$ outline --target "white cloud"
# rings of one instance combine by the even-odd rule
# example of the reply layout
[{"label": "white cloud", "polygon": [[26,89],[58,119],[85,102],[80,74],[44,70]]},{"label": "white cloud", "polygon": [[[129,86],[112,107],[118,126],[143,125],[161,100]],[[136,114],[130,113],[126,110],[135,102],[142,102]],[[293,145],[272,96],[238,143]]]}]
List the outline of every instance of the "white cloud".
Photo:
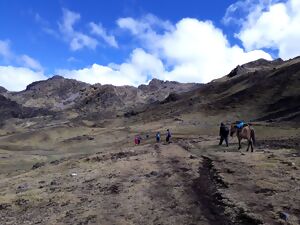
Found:
[{"label": "white cloud", "polygon": [[2,56],[4,60],[4,61],[8,61],[12,59],[11,58],[13,57],[13,54],[10,48],[10,42],[8,40],[2,41],[4,40],[0,40],[0,56]]},{"label": "white cloud", "polygon": [[168,31],[173,29],[173,25],[168,21],[166,21],[162,20],[155,16],[151,14],[147,14],[139,20],[136,20],[130,17],[123,18],[119,18],[117,21],[118,26],[123,29],[128,29],[131,33],[135,35],[140,34],[140,35],[146,33],[153,32],[153,29],[161,28],[165,31],[168,30]]},{"label": "white cloud", "polygon": [[268,1],[268,4],[263,4],[260,2],[251,7],[254,9],[248,13],[245,20],[242,21],[242,27],[240,31],[236,36],[238,38],[242,41],[243,45],[247,51],[264,48],[274,49],[279,51],[279,57],[286,59],[300,55],[300,47],[299,43],[300,37],[300,0],[289,0],[284,2],[274,1]]},{"label": "white cloud", "polygon": [[164,21],[151,14],[147,14],[146,16],[138,20],[131,18],[132,17],[121,18],[117,20],[117,23],[119,27],[125,30],[127,30],[138,39],[142,42],[139,43],[144,47],[148,49],[148,50],[151,49],[155,52],[158,48],[156,44],[157,44],[161,37],[161,33],[174,31],[175,27],[175,26],[168,21]]},{"label": "white cloud", "polygon": [[80,20],[80,14],[71,11],[66,9],[63,9],[63,16],[62,20],[59,24],[59,28],[61,33],[63,34],[65,41],[66,41],[71,44],[70,45],[70,49],[74,51],[79,50],[85,47],[92,49],[96,48],[98,44],[97,40],[81,32],[74,30],[74,24]]},{"label": "white cloud", "polygon": [[200,21],[196,19],[186,18],[179,21],[175,26],[169,25],[169,29],[161,34],[156,32],[151,24],[145,24],[144,19],[140,22],[131,18],[126,18],[123,20],[117,20],[120,27],[127,29],[141,40],[141,44],[147,48],[151,53],[161,61],[166,63],[166,70],[161,73],[154,74],[154,76],[162,79],[175,80],[183,82],[207,82],[225,75],[227,73],[238,64],[242,64],[259,58],[272,59],[270,55],[260,50],[246,52],[237,45],[231,46],[226,37],[221,30],[215,27],[211,21]]},{"label": "white cloud", "polygon": [[[139,20],[131,18],[122,18],[117,21],[119,27],[130,32],[139,43],[142,48],[135,48],[124,63],[118,64],[100,65],[96,63],[88,67],[76,70],[72,70],[60,69],[55,72],[68,78],[72,78],[90,83],[97,83],[119,85],[132,85],[136,86],[147,82],[149,77],[167,80],[176,80],[182,82],[207,82],[225,75],[237,65],[261,58],[272,59],[269,54],[261,50],[245,50],[237,45],[231,45],[223,32],[219,29],[210,21],[202,21],[190,18],[184,18],[174,25],[167,21],[162,21],[155,16],[147,15],[147,17]],[[68,10],[64,10],[63,22],[59,24],[61,30],[69,40],[71,49],[76,50],[86,47],[96,48],[97,42],[94,47],[89,43],[90,37],[74,30],[74,24],[80,19],[80,15],[72,12]],[[35,74],[37,79],[43,77],[42,73],[35,73],[31,70],[27,69]],[[37,68],[38,64],[31,63],[31,68]],[[107,35],[104,29],[100,33]]]},{"label": "white cloud", "polygon": [[43,69],[39,62],[36,60],[27,55],[23,55],[19,57],[20,60],[25,67],[33,69],[33,70],[42,71]]},{"label": "white cloud", "polygon": [[35,81],[47,79],[47,78],[42,72],[38,72],[22,67],[4,66],[0,66],[0,86],[4,86],[7,90],[12,91],[20,91],[25,89],[27,85]]},{"label": "white cloud", "polygon": [[150,21],[149,19],[136,20],[132,18],[127,18],[119,19],[118,23],[120,27],[130,31],[130,33],[139,39],[141,44],[145,49],[138,48],[133,50],[129,58],[125,63],[119,64],[110,64],[106,66],[94,64],[89,67],[77,70],[58,70],[57,73],[69,78],[74,78],[89,83],[97,83],[119,85],[132,85],[136,86],[142,83],[146,83],[150,77],[166,80],[175,80],[183,82],[207,82],[225,75],[237,65],[245,63],[259,58],[272,59],[270,55],[260,50],[246,52],[238,46],[231,46],[222,31],[214,26],[211,21],[200,21],[196,19],[185,18],[180,21],[175,25],[169,24],[169,22],[161,23],[165,26],[159,26],[156,17]]},{"label": "white cloud", "polygon": [[25,54],[21,55],[18,55],[13,52],[10,47],[10,42],[8,41],[4,41],[0,40],[0,57],[1,55],[3,59],[6,64],[15,64],[20,65],[25,67],[30,68],[34,70],[42,71],[43,69],[40,63],[36,60],[29,56]]},{"label": "white cloud", "polygon": [[246,20],[245,15],[247,15],[251,13],[254,15],[259,11],[266,10],[273,4],[277,2],[279,2],[279,0],[240,0],[230,5],[227,9],[225,15],[222,20],[223,23],[227,25],[232,24],[238,25],[242,25],[245,21]]},{"label": "white cloud", "polygon": [[111,64],[107,66],[97,65],[99,64],[94,64],[90,67],[77,70],[64,70],[62,69],[55,72],[62,75],[65,77],[80,80],[91,84],[98,83],[104,84],[123,85],[132,85],[136,86],[147,81],[147,76],[155,74],[162,74],[164,71],[163,65],[161,61],[152,55],[147,53],[141,49],[135,49],[132,53],[128,62],[123,63],[119,65],[115,64]]},{"label": "white cloud", "polygon": [[0,65],[0,86],[4,87],[10,91],[20,91],[26,88],[27,85],[35,81],[39,80],[46,79],[46,76],[42,74],[43,69],[39,62],[31,57],[27,55],[23,54],[24,55],[18,55],[13,52],[10,47],[10,41],[0,41],[0,56],[2,56],[6,64],[21,65],[23,67],[16,67],[11,65],[9,66]]},{"label": "white cloud", "polygon": [[96,35],[100,37],[107,43],[111,46],[117,48],[118,48],[118,43],[116,41],[114,36],[112,35],[107,34],[107,31],[103,28],[102,24],[96,24],[93,22],[92,22],[89,24],[91,28],[91,33]]}]

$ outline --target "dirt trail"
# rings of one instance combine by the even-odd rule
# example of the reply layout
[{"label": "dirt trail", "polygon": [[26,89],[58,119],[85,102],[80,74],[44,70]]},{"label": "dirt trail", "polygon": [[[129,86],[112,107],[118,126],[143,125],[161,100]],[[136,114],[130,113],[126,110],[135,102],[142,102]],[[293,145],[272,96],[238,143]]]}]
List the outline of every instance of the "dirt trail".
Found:
[{"label": "dirt trail", "polygon": [[[151,224],[162,225],[175,224],[228,225],[241,224],[245,225],[268,224],[299,224],[299,214],[300,196],[286,194],[292,190],[298,193],[300,184],[299,162],[299,154],[292,149],[267,149],[262,144],[258,152],[251,153],[237,152],[234,144],[224,152],[222,147],[216,146],[215,137],[209,136],[190,139],[179,139],[171,144],[148,144],[132,147],[123,147],[122,151],[100,152],[96,154],[51,162],[38,168],[16,176],[0,179],[0,219],[3,224],[114,224]],[[286,222],[280,218],[281,211],[289,214],[289,220]]]},{"label": "dirt trail", "polygon": [[5,179],[0,181],[0,219],[5,224],[142,224],[210,224],[214,225],[222,224],[216,215],[212,215],[206,210],[194,188],[194,183],[199,176],[198,169],[203,159],[195,157],[176,144],[165,145],[161,144],[140,146],[117,153],[97,154],[77,160],[69,160],[48,165],[18,176]]}]

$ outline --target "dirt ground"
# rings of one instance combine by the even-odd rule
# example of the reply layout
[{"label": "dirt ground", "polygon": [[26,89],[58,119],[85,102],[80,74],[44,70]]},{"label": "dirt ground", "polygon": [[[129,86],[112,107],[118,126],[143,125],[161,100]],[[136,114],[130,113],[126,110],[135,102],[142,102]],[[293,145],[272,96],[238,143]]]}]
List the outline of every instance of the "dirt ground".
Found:
[{"label": "dirt ground", "polygon": [[[111,128],[97,127],[91,124],[79,128],[70,124],[50,127],[42,129],[20,130],[8,134],[3,131],[0,140],[1,171],[0,176],[0,224],[158,224],[202,224],[219,225],[226,224],[300,224],[300,170],[299,128],[282,124],[278,130],[278,124],[257,124],[255,128],[257,135],[257,144],[254,153],[244,151],[246,147],[244,142],[242,150],[238,152],[236,138],[230,138],[230,147],[218,146],[218,128],[214,118],[199,122],[198,118],[190,117],[169,121],[117,126],[113,123]],[[156,144],[153,137],[157,130],[163,131],[167,125],[173,134],[172,144],[161,143]],[[140,146],[133,145],[133,136],[138,133],[144,137]]]}]

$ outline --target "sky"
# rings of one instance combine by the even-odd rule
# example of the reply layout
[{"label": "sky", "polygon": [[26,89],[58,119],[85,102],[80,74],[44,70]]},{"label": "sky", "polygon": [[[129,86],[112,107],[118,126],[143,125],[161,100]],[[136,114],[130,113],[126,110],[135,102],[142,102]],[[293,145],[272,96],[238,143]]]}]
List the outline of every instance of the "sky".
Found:
[{"label": "sky", "polygon": [[223,76],[230,72],[236,66],[261,58],[269,60],[280,58],[286,60],[300,55],[300,0],[240,0],[212,0],[208,1],[192,0],[84,0],[51,0],[46,1],[36,0],[0,0],[0,85],[11,91],[20,91],[25,89],[27,85],[35,81],[47,79],[55,74],[93,84],[97,83],[119,85],[131,85],[136,86],[147,83],[154,78],[184,82],[193,82],[206,83]]}]

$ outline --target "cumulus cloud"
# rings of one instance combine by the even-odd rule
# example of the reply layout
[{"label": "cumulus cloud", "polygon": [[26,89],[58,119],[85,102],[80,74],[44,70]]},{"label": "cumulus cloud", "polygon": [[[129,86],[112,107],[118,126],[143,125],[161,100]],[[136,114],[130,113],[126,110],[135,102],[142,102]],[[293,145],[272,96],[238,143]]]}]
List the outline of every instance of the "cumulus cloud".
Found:
[{"label": "cumulus cloud", "polygon": [[71,44],[70,45],[70,49],[74,51],[79,50],[85,47],[92,49],[96,48],[98,43],[97,40],[81,32],[75,30],[74,27],[75,23],[79,21],[80,19],[80,14],[71,11],[67,9],[63,9],[63,16],[62,20],[59,24],[59,28],[61,33],[62,33],[65,40],[66,41]]},{"label": "cumulus cloud", "polygon": [[7,90],[12,91],[20,91],[25,89],[27,85],[35,81],[47,79],[47,77],[41,72],[37,72],[33,70],[23,67],[4,66],[0,66],[0,86],[4,86]]},{"label": "cumulus cloud", "polygon": [[148,14],[143,17],[139,19],[135,19],[130,17],[123,18],[119,18],[117,21],[117,25],[122,29],[126,31],[128,31],[139,40],[141,41],[140,43],[142,47],[144,47],[148,49],[152,48],[152,50],[157,50],[157,48],[156,44],[160,39],[161,38],[160,34],[170,31],[174,30],[175,26],[168,21],[164,21],[155,16],[151,14]]},{"label": "cumulus cloud", "polygon": [[[172,25],[169,21],[163,21],[156,17],[148,14],[145,18],[138,19],[130,18],[121,18],[117,21],[118,27],[129,33],[137,43],[138,47],[134,49],[124,63],[117,64],[111,63],[107,65],[102,65],[95,63],[85,68],[73,70],[59,69],[55,73],[71,78],[94,84],[97,83],[119,85],[132,85],[136,86],[143,83],[147,83],[151,78],[157,78],[165,80],[176,80],[182,82],[208,82],[212,80],[223,76],[237,65],[261,58],[270,60],[273,58],[269,54],[261,50],[243,48],[237,45],[231,45],[225,34],[210,21],[202,21],[191,18],[185,18]],[[63,21],[59,24],[61,31],[65,34],[69,41],[72,50],[78,50],[85,47],[92,48],[96,48],[97,41],[94,46],[89,44],[90,37],[75,30],[73,25],[80,19],[80,15],[65,9],[64,12]],[[116,44],[113,40],[101,26],[94,23],[93,25],[92,32],[100,36],[108,42],[112,45]],[[27,66],[38,68],[39,65],[27,59]],[[39,79],[45,76],[41,72],[34,78]],[[27,68],[27,75],[31,71]],[[35,77],[32,73],[30,77]]]},{"label": "cumulus cloud", "polygon": [[114,36],[112,35],[107,34],[107,32],[104,28],[101,23],[97,24],[93,22],[92,22],[89,24],[91,28],[91,33],[96,35],[100,37],[107,43],[111,46],[117,48],[118,46],[118,45]]},{"label": "cumulus cloud", "polygon": [[130,30],[131,34],[136,36],[141,40],[141,44],[145,46],[149,52],[159,58],[165,65],[165,72],[152,75],[161,79],[176,80],[183,82],[207,82],[225,75],[236,65],[245,63],[259,58],[272,59],[270,55],[264,51],[258,50],[248,52],[236,45],[231,46],[221,29],[217,29],[211,21],[200,21],[196,19],[188,18],[182,19],[175,25],[168,25],[168,29],[158,34],[151,23],[145,24],[144,20],[140,21],[128,18],[118,20],[119,26]]},{"label": "cumulus cloud", "polygon": [[147,53],[142,49],[135,49],[132,53],[128,61],[124,63],[120,64],[112,64],[105,66],[97,64],[94,64],[89,67],[77,70],[65,70],[61,69],[55,72],[62,75],[65,77],[80,80],[92,84],[96,83],[107,84],[111,84],[119,86],[122,85],[131,85],[136,86],[147,81],[148,76],[154,74],[162,74],[164,71],[163,63],[157,58],[152,55]]},{"label": "cumulus cloud", "polygon": [[[4,60],[4,65],[0,66],[0,86],[4,87],[10,91],[20,91],[26,88],[29,83],[39,80],[46,79],[46,77],[43,73],[43,69],[40,63],[36,60],[29,56],[25,54],[19,55],[13,52],[10,47],[10,41],[6,41],[0,40],[0,58],[2,57]],[[6,64],[10,64],[10,66],[6,66]],[[11,66],[15,64],[17,66]]]},{"label": "cumulus cloud", "polygon": [[119,27],[128,31],[137,39],[143,48],[134,49],[129,58],[123,64],[113,64],[105,65],[94,64],[89,67],[77,70],[58,70],[57,73],[69,78],[73,78],[90,83],[96,83],[120,85],[132,85],[136,86],[142,83],[146,83],[149,78],[157,78],[165,80],[175,80],[183,82],[208,82],[216,78],[223,76],[236,66],[259,58],[272,59],[268,53],[260,50],[256,50],[247,52],[237,45],[230,45],[226,37],[220,29],[216,28],[212,22],[208,21],[200,21],[196,19],[187,18],[180,20],[177,24],[173,25],[166,21],[162,23],[158,18],[149,15],[145,18],[138,20],[131,18],[122,18],[117,21]]},{"label": "cumulus cloud", "polygon": [[[246,50],[249,51],[256,49],[266,48],[278,50],[280,58],[288,59],[300,55],[300,47],[298,43],[300,39],[300,0],[274,1],[266,1],[252,2],[250,7],[251,11],[248,11],[244,19],[240,21],[241,29],[236,35],[242,42]],[[238,2],[227,9],[227,21],[234,20],[234,15],[229,12],[235,12],[246,11],[239,6]]]}]

